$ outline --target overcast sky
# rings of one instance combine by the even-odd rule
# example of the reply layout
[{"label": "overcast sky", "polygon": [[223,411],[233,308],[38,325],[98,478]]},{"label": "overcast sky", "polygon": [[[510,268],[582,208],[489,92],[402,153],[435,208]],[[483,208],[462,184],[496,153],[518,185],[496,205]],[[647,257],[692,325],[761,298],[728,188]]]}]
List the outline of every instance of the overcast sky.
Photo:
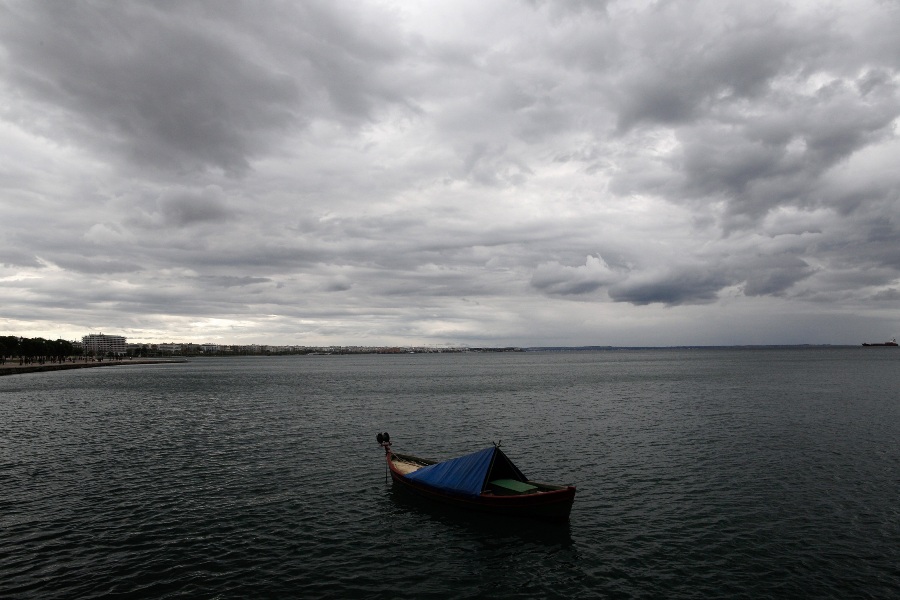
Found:
[{"label": "overcast sky", "polygon": [[842,343],[881,341],[900,335],[900,4],[897,0],[773,1],[524,0],[231,2],[225,1],[0,1],[0,334],[72,339],[100,331],[146,342],[385,345],[644,345]]}]

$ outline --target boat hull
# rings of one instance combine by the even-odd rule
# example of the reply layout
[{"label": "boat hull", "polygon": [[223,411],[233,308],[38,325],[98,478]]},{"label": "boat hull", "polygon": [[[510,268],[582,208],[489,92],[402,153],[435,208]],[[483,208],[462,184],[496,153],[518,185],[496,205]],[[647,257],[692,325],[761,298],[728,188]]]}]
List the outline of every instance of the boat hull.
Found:
[{"label": "boat hull", "polygon": [[539,483],[544,489],[537,493],[514,495],[497,495],[486,493],[476,496],[450,493],[416,481],[405,476],[393,463],[391,454],[387,454],[386,458],[394,484],[405,490],[432,501],[454,506],[459,508],[497,515],[533,518],[550,521],[568,521],[576,490],[575,486],[549,486]]},{"label": "boat hull", "polygon": [[863,343],[862,345],[865,347],[899,347],[897,342],[895,338],[890,341],[882,343]]}]

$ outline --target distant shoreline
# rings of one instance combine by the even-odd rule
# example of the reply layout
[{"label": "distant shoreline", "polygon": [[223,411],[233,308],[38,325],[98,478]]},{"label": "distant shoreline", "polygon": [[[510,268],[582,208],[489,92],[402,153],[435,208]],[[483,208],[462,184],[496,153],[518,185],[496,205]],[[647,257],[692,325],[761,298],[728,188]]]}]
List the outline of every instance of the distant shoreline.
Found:
[{"label": "distant shoreline", "polygon": [[793,345],[676,346],[643,347],[619,346],[570,346],[548,347],[494,348],[472,348],[451,350],[425,351],[406,350],[401,352],[356,352],[352,351],[318,352],[300,355],[292,354],[218,355],[191,355],[187,357],[169,358],[139,358],[120,360],[107,360],[95,362],[75,362],[20,365],[16,359],[0,365],[0,376],[86,368],[129,365],[174,364],[209,358],[265,358],[289,356],[314,356],[312,357],[359,355],[365,354],[390,356],[400,354],[457,354],[461,353],[478,354],[486,354],[512,352],[519,353],[543,353],[613,352],[654,350],[658,351],[713,350],[801,350],[834,349],[864,349],[863,345],[835,344],[797,344]]},{"label": "distant shoreline", "polygon": [[17,362],[10,362],[6,364],[0,365],[0,376],[65,370],[87,368],[130,365],[165,364],[184,363],[189,361],[182,359],[134,359],[130,360],[108,360],[97,362],[48,363],[42,364],[19,365]]}]

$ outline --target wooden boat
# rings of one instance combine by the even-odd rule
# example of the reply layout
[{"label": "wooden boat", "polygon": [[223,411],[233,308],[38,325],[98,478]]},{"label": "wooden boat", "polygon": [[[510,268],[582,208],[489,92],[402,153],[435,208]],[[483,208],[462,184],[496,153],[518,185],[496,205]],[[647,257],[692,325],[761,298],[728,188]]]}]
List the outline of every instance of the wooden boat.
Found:
[{"label": "wooden boat", "polygon": [[557,485],[528,480],[497,445],[460,457],[441,462],[392,451],[389,433],[377,434],[378,443],[383,447],[393,483],[428,499],[460,507],[494,514],[536,518],[555,521],[568,520],[576,490],[575,486]]}]

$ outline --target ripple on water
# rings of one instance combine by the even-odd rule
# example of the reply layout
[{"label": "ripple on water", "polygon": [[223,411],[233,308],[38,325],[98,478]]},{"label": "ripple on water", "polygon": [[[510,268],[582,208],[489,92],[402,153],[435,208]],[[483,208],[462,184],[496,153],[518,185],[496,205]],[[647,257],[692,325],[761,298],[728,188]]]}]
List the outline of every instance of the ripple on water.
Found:
[{"label": "ripple on water", "polygon": [[[1,597],[32,598],[299,596],[455,598],[504,597],[897,597],[900,593],[900,517],[896,501],[900,464],[897,448],[900,406],[883,398],[900,383],[900,371],[889,355],[864,355],[848,350],[645,351],[554,354],[330,357],[212,360],[162,367],[71,371],[38,376],[0,378],[0,579]],[[389,429],[399,450],[444,459],[502,439],[506,451],[529,476],[579,485],[570,523],[564,526],[483,517],[440,509],[386,486],[384,468],[373,434]]]}]

